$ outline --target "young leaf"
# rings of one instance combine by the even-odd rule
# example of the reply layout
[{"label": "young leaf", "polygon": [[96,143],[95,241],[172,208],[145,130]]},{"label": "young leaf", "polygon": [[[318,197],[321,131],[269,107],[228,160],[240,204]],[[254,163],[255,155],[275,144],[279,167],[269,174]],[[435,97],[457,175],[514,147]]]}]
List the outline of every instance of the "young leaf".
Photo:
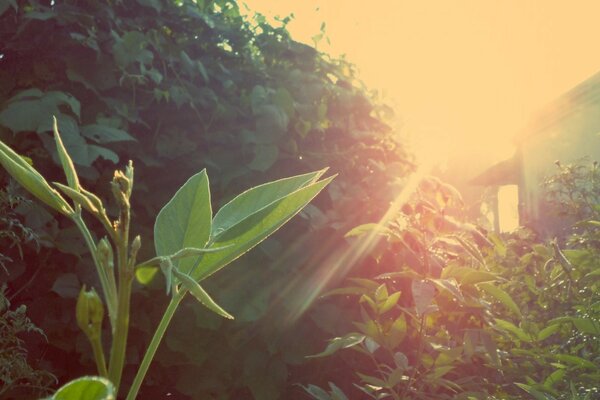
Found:
[{"label": "young leaf", "polygon": [[[154,229],[155,248],[157,256],[169,256],[184,248],[203,248],[210,238],[212,213],[208,178],[205,169],[189,179],[176,193],[173,197],[161,210],[156,218]],[[174,260],[174,266],[187,273],[197,261],[199,257]]]},{"label": "young leaf", "polygon": [[323,170],[278,180],[257,186],[242,193],[225,205],[217,212],[213,220],[212,232],[213,240],[216,240],[228,230],[240,223],[245,219],[273,203],[285,197],[299,189],[314,183],[325,173],[326,169]]},{"label": "young leaf", "polygon": [[0,163],[15,180],[34,196],[47,205],[57,211],[68,216],[72,214],[73,210],[60,194],[48,184],[46,180],[30,165],[20,156],[2,142],[0,140]]},{"label": "young leaf", "polygon": [[53,129],[55,142],[60,161],[64,170],[69,187],[78,192],[80,188],[78,177],[73,163],[63,143],[59,133],[57,121],[56,117],[53,116]]},{"label": "young leaf", "polygon": [[180,280],[183,286],[203,305],[209,309],[217,314],[229,319],[235,318],[227,312],[214,301],[209,295],[193,278],[188,275],[181,272],[176,268],[173,268],[172,271],[173,275]]},{"label": "young leaf", "polygon": [[[198,281],[205,278],[237,258],[259,243],[278,229],[310,202],[334,177],[326,179],[301,188],[291,193],[283,194],[276,185],[271,185],[259,187],[247,192],[248,198],[237,198],[232,201],[236,207],[227,205],[229,212],[219,219],[215,218],[215,225],[220,232],[214,231],[217,238],[208,248],[231,246],[219,252],[205,254],[201,259],[198,265],[190,274]],[[258,205],[265,203],[265,198],[272,198],[272,192],[278,192],[278,199],[262,207]],[[249,215],[243,210],[236,210],[239,206],[247,207],[246,210],[251,210]],[[249,216],[242,218],[225,218],[225,215],[241,217],[245,214]],[[257,202],[253,203],[246,200],[252,198]],[[268,193],[261,194],[262,190],[267,190]],[[186,273],[190,270],[179,268]],[[228,228],[223,230],[223,226]]]},{"label": "young leaf", "polygon": [[84,209],[88,211],[93,214],[97,214],[99,211],[96,207],[90,200],[89,198],[78,191],[68,186],[66,186],[57,182],[53,182],[56,187],[57,187],[68,197],[76,204],[80,205]]}]

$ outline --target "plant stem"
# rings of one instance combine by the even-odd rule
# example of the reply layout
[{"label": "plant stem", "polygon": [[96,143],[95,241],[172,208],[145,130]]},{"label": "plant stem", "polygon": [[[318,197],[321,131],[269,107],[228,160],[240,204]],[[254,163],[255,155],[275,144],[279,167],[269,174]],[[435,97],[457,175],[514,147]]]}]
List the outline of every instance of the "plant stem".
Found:
[{"label": "plant stem", "polygon": [[117,291],[114,276],[110,277],[111,272],[105,270],[105,269],[98,261],[96,251],[96,245],[89,230],[80,215],[73,218],[73,220],[80,231],[89,249],[98,274],[107,305],[109,317],[114,332],[116,317],[117,306],[116,304],[117,298]]},{"label": "plant stem", "polygon": [[150,364],[155,354],[167,328],[179,304],[187,292],[188,291],[183,290],[178,291],[180,292],[174,293],[168,306],[164,313],[160,322],[153,336],[135,377],[126,399],[127,400],[134,400],[138,394],[141,384],[144,379]]},{"label": "plant stem", "polygon": [[126,355],[126,350],[129,324],[131,292],[134,273],[133,269],[129,265],[128,249],[129,235],[129,211],[128,207],[123,207],[119,221],[119,227],[117,249],[118,271],[118,284],[117,317],[113,337],[110,356],[109,371],[109,378],[115,388],[115,392],[118,393],[119,388]]},{"label": "plant stem", "polygon": [[100,336],[94,338],[90,338],[90,342],[92,346],[93,352],[97,367],[98,372],[102,377],[107,378],[108,374],[104,353],[102,346]]}]

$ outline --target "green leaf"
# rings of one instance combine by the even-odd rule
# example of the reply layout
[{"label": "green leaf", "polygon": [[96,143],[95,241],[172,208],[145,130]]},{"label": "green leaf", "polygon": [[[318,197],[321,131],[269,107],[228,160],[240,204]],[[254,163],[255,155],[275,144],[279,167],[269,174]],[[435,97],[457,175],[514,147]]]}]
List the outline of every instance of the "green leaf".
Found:
[{"label": "green leaf", "polygon": [[81,127],[81,134],[85,137],[94,141],[97,143],[102,144],[115,142],[132,141],[136,141],[136,139],[126,132],[120,129],[113,127],[105,125],[97,124],[90,124]]},{"label": "green leaf", "polygon": [[53,129],[56,147],[59,158],[68,183],[69,187],[75,191],[79,191],[80,187],[78,177],[73,162],[68,153],[62,141],[58,128],[57,121],[56,117],[53,116]]},{"label": "green leaf", "polygon": [[154,266],[140,265],[142,266],[137,267],[135,271],[135,275],[138,282],[143,285],[148,285],[153,279],[159,270],[160,269]]},{"label": "green leaf", "polygon": [[15,180],[34,196],[47,205],[57,211],[65,215],[71,215],[73,211],[69,204],[64,200],[56,190],[52,188],[42,176],[28,163],[20,156],[2,142],[0,140],[0,163]]},{"label": "green leaf", "polygon": [[427,375],[427,378],[432,380],[436,380],[440,378],[455,368],[454,366],[440,366],[435,368],[432,372]]},{"label": "green leaf", "polygon": [[114,387],[108,379],[100,377],[90,376],[85,376],[69,382],[63,386],[52,396],[47,399],[52,400],[115,400],[116,398]]},{"label": "green leaf", "polygon": [[442,278],[449,278],[454,277],[458,282],[458,283],[467,285],[470,284],[478,284],[478,283],[494,281],[498,279],[498,276],[490,272],[482,271],[467,267],[449,266],[444,268],[442,272]]},{"label": "green leaf", "polygon": [[[50,123],[52,116],[61,114],[59,107],[62,105],[68,105],[76,116],[79,117],[80,109],[80,104],[74,97],[66,93],[55,91],[44,93],[38,89],[30,89],[19,93],[10,99],[7,105],[0,113],[0,124],[5,126],[15,133],[20,132],[40,132],[46,130],[51,130]],[[41,129],[42,126],[47,127],[47,129]]]},{"label": "green leaf", "polygon": [[258,171],[263,172],[269,169],[277,160],[279,155],[279,151],[278,146],[270,144],[260,145],[260,144],[255,146],[254,151],[255,154],[253,160],[248,164],[248,168]]},{"label": "green leaf", "polygon": [[144,34],[137,31],[132,31],[126,32],[121,38],[113,31],[113,35],[115,39],[115,43],[113,46],[113,53],[115,61],[120,67],[125,68],[130,64],[136,62],[143,64],[150,64],[153,59],[153,53],[145,48],[149,43]]},{"label": "green leaf", "polygon": [[504,331],[509,332],[516,336],[516,337],[524,342],[530,343],[532,340],[530,336],[524,331],[520,328],[508,321],[500,319],[495,319],[496,327]]},{"label": "green leaf", "polygon": [[430,282],[425,281],[413,280],[411,286],[412,292],[412,296],[414,301],[417,314],[420,316],[424,314],[430,306],[435,295],[435,287]]},{"label": "green leaf", "polygon": [[57,187],[68,197],[76,204],[80,205],[84,209],[88,211],[93,214],[97,214],[100,210],[92,203],[88,197],[77,191],[68,186],[66,186],[56,182],[53,183]]},{"label": "green leaf", "polygon": [[399,300],[401,293],[402,292],[398,291],[390,295],[384,300],[382,304],[379,305],[378,310],[379,314],[384,314],[395,306]]},{"label": "green leaf", "polygon": [[551,388],[555,386],[555,385],[563,380],[565,373],[566,375],[566,370],[564,369],[557,369],[548,376],[545,380],[543,384],[546,387]]},{"label": "green leaf", "polygon": [[[160,256],[168,256],[176,253],[183,248],[204,248],[209,239],[211,230],[212,209],[210,200],[209,181],[205,169],[189,179],[176,193],[173,197],[161,210],[157,216],[154,227],[154,235],[156,254]],[[200,256],[193,258],[187,258],[179,260],[174,260],[174,266],[187,273],[196,262]]]},{"label": "green leaf", "polygon": [[522,315],[520,310],[516,303],[514,302],[508,293],[493,284],[489,283],[481,283],[477,286],[490,295],[494,297],[507,307],[511,311],[518,317],[522,319]]},{"label": "green leaf", "polygon": [[343,391],[334,384],[332,382],[328,382],[329,386],[331,390],[331,400],[348,400],[347,396],[343,393]]},{"label": "green leaf", "polygon": [[326,348],[323,352],[313,355],[308,356],[305,358],[316,358],[325,357],[333,354],[339,350],[352,347],[361,343],[365,340],[366,336],[358,333],[350,333],[342,337],[337,337],[330,340]]},{"label": "green leaf", "polygon": [[549,337],[553,334],[560,328],[560,324],[555,324],[547,326],[538,333],[537,338],[538,341],[542,341]]},{"label": "green leaf", "polygon": [[182,284],[199,302],[210,310],[217,314],[229,319],[235,318],[227,312],[214,301],[210,296],[193,278],[186,274],[180,272],[177,268],[173,268],[172,271],[174,276],[180,280]]},{"label": "green leaf", "polygon": [[392,324],[388,333],[387,334],[387,342],[389,349],[393,349],[399,346],[405,338],[407,333],[407,323],[404,314],[401,314]]},{"label": "green leaf", "polygon": [[543,393],[543,392],[539,391],[532,387],[532,386],[520,383],[516,383],[514,384],[525,391],[537,400],[550,400],[552,397]]},{"label": "green leaf", "polygon": [[590,361],[577,356],[572,355],[568,354],[554,354],[553,357],[559,361],[563,362],[579,367],[584,368],[588,368],[594,370],[598,368],[597,365]]},{"label": "green leaf", "polygon": [[307,386],[302,386],[303,389],[311,396],[315,399],[318,400],[331,400],[331,398],[326,391],[315,385],[310,384]]},{"label": "green leaf", "polygon": [[[292,185],[294,178],[256,187],[235,198],[221,209],[215,217],[213,224],[213,242],[209,248],[216,247],[231,246],[223,251],[205,254],[191,275],[198,281],[205,278],[240,256],[262,241],[278,229],[310,202],[334,177],[329,178],[315,183],[308,184],[325,171],[319,171],[312,176],[308,182],[303,182],[306,177]],[[298,185],[307,185],[299,190],[291,191]]]},{"label": "green leaf", "polygon": [[462,238],[458,236],[453,236],[454,239],[458,241],[463,248],[475,259],[484,267],[486,267],[486,262],[478,248],[473,245]]},{"label": "green leaf", "polygon": [[466,301],[465,300],[459,287],[457,281],[453,277],[449,279],[430,279],[428,280],[438,287],[440,290],[448,292],[451,296],[462,302]]},{"label": "green leaf", "polygon": [[257,186],[242,193],[220,208],[213,219],[212,232],[212,240],[217,239],[228,230],[232,228],[253,214],[299,189],[314,183],[325,173],[326,169],[322,170],[278,180]]},{"label": "green leaf", "polygon": [[585,334],[596,335],[600,335],[600,322],[590,318],[572,317],[571,320],[575,326],[578,331]]},{"label": "green leaf", "polygon": [[381,224],[373,223],[366,223],[368,224],[363,224],[355,227],[346,233],[343,237],[350,237],[359,236],[364,234],[374,232],[384,235],[390,235],[392,234],[391,230],[387,227]]}]

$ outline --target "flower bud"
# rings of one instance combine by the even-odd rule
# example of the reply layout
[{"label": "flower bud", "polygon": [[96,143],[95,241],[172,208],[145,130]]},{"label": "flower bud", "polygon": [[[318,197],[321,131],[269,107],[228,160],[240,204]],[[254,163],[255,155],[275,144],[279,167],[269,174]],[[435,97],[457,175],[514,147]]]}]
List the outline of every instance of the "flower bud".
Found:
[{"label": "flower bud", "polygon": [[112,247],[110,243],[106,237],[103,237],[98,243],[96,251],[97,258],[99,263],[104,267],[109,269],[113,269],[114,265],[114,257]]},{"label": "flower bud", "polygon": [[94,288],[87,292],[85,285],[82,288],[78,297],[76,308],[76,318],[79,328],[89,337],[99,336],[101,332],[101,327],[104,314],[104,307],[102,302]]},{"label": "flower bud", "polygon": [[133,254],[137,254],[137,253],[141,247],[141,239],[139,235],[137,235],[134,239],[131,245],[131,253]]}]

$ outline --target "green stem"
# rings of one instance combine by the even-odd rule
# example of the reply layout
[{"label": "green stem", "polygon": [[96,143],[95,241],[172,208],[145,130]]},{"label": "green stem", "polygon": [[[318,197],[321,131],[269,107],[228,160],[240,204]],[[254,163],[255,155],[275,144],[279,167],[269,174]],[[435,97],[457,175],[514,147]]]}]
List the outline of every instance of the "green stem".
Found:
[{"label": "green stem", "polygon": [[116,394],[119,388],[125,361],[129,323],[131,294],[134,272],[129,266],[128,251],[127,247],[128,243],[129,223],[128,213],[124,212],[125,218],[121,218],[122,226],[118,239],[117,252],[119,280],[117,317],[114,332],[110,355],[109,372],[109,379],[114,384]]},{"label": "green stem", "polygon": [[187,292],[188,291],[182,290],[174,294],[154,334],[135,377],[126,399],[127,400],[133,400],[137,397],[141,384],[144,379],[149,367],[168,326],[179,304]]},{"label": "green stem", "polygon": [[93,352],[97,367],[98,373],[103,377],[108,378],[108,373],[104,353],[101,342],[100,335],[94,338],[90,338],[90,342],[92,346]]},{"label": "green stem", "polygon": [[106,271],[104,267],[98,262],[96,251],[96,245],[89,230],[80,215],[78,215],[72,219],[80,231],[89,249],[98,274],[107,306],[111,325],[114,331],[116,316],[116,302],[117,298],[116,289],[116,285],[112,271]]}]

